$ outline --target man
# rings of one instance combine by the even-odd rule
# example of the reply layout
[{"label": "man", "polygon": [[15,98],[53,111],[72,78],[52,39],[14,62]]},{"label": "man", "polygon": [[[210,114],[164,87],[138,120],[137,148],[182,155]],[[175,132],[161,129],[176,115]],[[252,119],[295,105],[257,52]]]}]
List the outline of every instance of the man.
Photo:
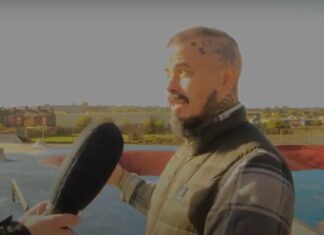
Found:
[{"label": "man", "polygon": [[47,215],[49,216],[42,215],[45,211],[46,206],[46,202],[37,205],[31,209],[18,221],[12,221],[12,217],[8,217],[5,221],[0,222],[0,235],[71,235],[73,234],[71,230],[66,228],[75,225],[79,223],[79,217],[74,215],[69,214]]},{"label": "man", "polygon": [[234,39],[222,31],[205,27],[194,27],[179,33],[172,37],[167,46],[173,51],[166,68],[168,98],[171,108],[171,125],[174,132],[184,137],[184,144],[180,146],[167,165],[156,184],[146,182],[135,174],[131,174],[120,167],[116,168],[110,183],[118,185],[122,192],[122,199],[144,213],[147,217],[146,234],[159,235],[185,234],[224,235],[283,235],[290,234],[294,207],[294,191],[292,177],[286,163],[272,144],[252,125],[247,122],[245,109],[239,101],[237,89],[241,68],[241,59],[238,46]]}]

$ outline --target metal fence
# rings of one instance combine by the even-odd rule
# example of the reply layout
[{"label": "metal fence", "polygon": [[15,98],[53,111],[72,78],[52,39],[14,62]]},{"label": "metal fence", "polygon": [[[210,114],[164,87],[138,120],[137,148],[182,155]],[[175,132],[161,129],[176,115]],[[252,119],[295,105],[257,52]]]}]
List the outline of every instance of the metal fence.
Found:
[{"label": "metal fence", "polygon": [[283,144],[292,145],[296,145],[294,144],[301,145],[324,145],[324,128],[298,128],[294,129],[285,129],[267,130],[263,131],[266,135],[272,142],[273,143],[277,145],[285,145]]}]

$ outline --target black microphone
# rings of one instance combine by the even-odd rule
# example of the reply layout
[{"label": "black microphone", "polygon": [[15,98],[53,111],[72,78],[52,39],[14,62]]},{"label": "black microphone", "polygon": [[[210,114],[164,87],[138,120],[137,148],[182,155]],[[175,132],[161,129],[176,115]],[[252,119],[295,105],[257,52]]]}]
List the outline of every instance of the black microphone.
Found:
[{"label": "black microphone", "polygon": [[102,123],[98,125],[91,125],[79,136],[81,136],[75,144],[72,152],[66,156],[61,166],[60,171],[52,187],[46,211],[47,214],[68,213],[77,215],[79,211],[84,209],[96,196],[106,184],[109,178],[120,159],[123,151],[124,142],[120,131],[117,126],[112,123]]}]

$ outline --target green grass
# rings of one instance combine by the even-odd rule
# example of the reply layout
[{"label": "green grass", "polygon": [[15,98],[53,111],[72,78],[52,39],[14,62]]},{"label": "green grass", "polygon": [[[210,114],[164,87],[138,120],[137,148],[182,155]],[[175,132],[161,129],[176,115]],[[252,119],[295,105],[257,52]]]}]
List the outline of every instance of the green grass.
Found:
[{"label": "green grass", "polygon": [[[127,135],[123,135],[123,137],[125,144],[177,144],[177,141],[173,135],[169,134],[146,134],[140,139],[142,140],[130,140],[128,136]],[[35,142],[39,139],[46,143],[55,143],[70,144],[74,142],[78,137],[79,136],[51,136],[53,137],[37,138],[32,138],[32,141]]]},{"label": "green grass", "polygon": [[146,144],[178,144],[178,140],[176,139],[174,135],[170,134],[147,134],[143,136],[143,143]]},{"label": "green grass", "polygon": [[122,137],[123,135],[123,140],[126,142],[130,141],[129,140],[129,139],[128,135],[123,134]]},{"label": "green grass", "polygon": [[[73,136],[55,136],[51,137],[48,137],[42,138],[42,141],[46,143],[61,143],[68,144],[73,143],[76,138],[77,140],[77,137]],[[31,139],[35,142],[39,139],[41,138],[33,138]]]}]

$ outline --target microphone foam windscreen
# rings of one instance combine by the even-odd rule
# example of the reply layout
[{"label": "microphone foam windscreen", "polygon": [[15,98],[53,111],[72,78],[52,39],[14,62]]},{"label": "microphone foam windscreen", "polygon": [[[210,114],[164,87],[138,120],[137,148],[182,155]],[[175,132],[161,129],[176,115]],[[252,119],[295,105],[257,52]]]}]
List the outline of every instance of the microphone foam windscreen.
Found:
[{"label": "microphone foam windscreen", "polygon": [[123,151],[124,142],[120,131],[117,126],[112,123],[103,123],[96,126],[90,126],[82,133],[71,154],[67,155],[61,166],[60,171],[53,185],[50,195],[49,202],[47,206],[47,214],[66,213],[76,214],[90,203],[105,185],[113,171],[119,161]]}]

